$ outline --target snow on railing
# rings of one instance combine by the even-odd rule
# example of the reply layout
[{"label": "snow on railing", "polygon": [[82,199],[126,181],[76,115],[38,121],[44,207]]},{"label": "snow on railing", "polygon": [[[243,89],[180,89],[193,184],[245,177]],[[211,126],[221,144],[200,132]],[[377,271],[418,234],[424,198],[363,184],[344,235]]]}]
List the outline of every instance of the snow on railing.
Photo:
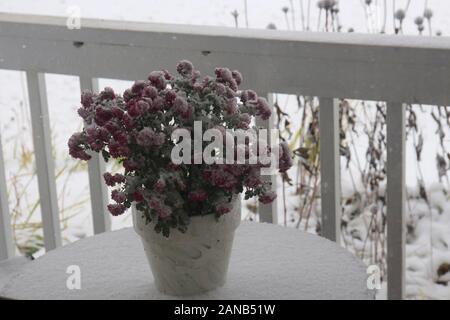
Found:
[{"label": "snow on railing", "polygon": [[[405,103],[416,103],[446,105],[450,98],[450,39],[400,36],[297,32],[172,25],[83,19],[79,30],[68,30],[65,18],[0,13],[0,69],[22,70],[26,72],[29,95],[45,244],[47,251],[61,245],[53,159],[51,155],[50,136],[44,73],[79,75],[81,88],[97,90],[97,77],[128,80],[145,78],[147,71],[162,68],[171,69],[176,61],[189,58],[200,71],[211,71],[214,66],[227,66],[241,71],[245,76],[245,85],[258,90],[259,94],[282,93],[315,96],[320,98],[321,167],[322,235],[334,241],[340,238],[340,165],[339,161],[338,98],[366,99],[387,102],[387,149],[388,298],[401,299],[404,293],[405,241]],[[89,178],[95,234],[109,229],[109,215],[105,212],[106,192],[100,180],[105,165],[99,157],[94,157],[89,163]],[[2,155],[0,150],[0,261],[13,255]],[[260,207],[261,221],[276,223],[276,205]],[[270,120],[258,124],[268,127],[273,126]]]}]

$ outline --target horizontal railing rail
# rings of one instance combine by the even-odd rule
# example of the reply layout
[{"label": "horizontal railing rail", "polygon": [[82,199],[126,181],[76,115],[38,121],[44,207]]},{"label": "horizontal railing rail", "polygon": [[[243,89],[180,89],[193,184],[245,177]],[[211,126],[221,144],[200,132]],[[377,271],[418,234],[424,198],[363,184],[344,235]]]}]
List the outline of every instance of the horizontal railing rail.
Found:
[{"label": "horizontal railing rail", "polygon": [[[172,70],[175,62],[188,58],[201,72],[212,73],[214,66],[225,66],[242,71],[245,86],[257,89],[260,94],[283,93],[316,96],[320,99],[321,167],[322,235],[332,240],[339,240],[340,220],[339,132],[338,128],[339,106],[337,98],[365,99],[387,102],[387,156],[388,298],[401,299],[404,293],[404,262],[405,226],[404,222],[405,178],[404,170],[405,126],[404,117],[405,103],[444,105],[450,100],[450,39],[445,38],[327,33],[295,32],[159,24],[83,19],[79,30],[68,30],[65,18],[0,13],[0,69],[26,71],[30,103],[39,188],[46,250],[50,250],[60,245],[60,235],[53,163],[51,152],[44,73],[78,75],[80,79],[81,88],[96,90],[96,78],[109,78],[127,80],[144,79],[149,71],[162,68]],[[94,157],[89,163],[89,174],[94,227],[96,233],[109,230],[109,218],[105,210],[106,192],[99,180],[105,167],[100,158]],[[0,260],[12,256],[12,243],[9,218],[3,165],[0,153]],[[260,207],[261,221],[276,222],[276,205]],[[258,120],[260,125],[271,127],[272,121]]]},{"label": "horizontal railing rail", "polygon": [[450,39],[442,37],[429,37],[397,36],[330,33],[294,32],[270,30],[256,30],[143,23],[82,19],[80,31],[67,29],[65,18],[3,14],[0,17],[0,28],[2,61],[0,68],[71,74],[92,78],[101,75],[106,78],[127,79],[137,79],[146,77],[146,71],[161,68],[173,69],[173,62],[188,56],[200,71],[210,71],[215,66],[225,64],[243,71],[246,86],[257,88],[263,92],[302,93],[313,96],[326,97],[341,97],[359,99],[445,105],[450,98],[449,59]]}]

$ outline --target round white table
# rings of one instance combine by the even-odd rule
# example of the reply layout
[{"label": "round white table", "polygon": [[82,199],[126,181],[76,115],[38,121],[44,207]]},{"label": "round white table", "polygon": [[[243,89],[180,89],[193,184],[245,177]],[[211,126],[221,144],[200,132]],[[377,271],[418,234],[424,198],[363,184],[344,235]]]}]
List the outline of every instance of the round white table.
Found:
[{"label": "round white table", "polygon": [[[318,236],[305,233],[295,229],[268,224],[249,222],[243,222],[237,230],[226,285],[223,287],[200,296],[188,297],[192,299],[374,299],[374,292],[367,289],[366,280],[366,268],[361,261],[334,243]],[[24,266],[22,270],[12,277],[0,293],[1,297],[16,299],[174,299],[175,297],[163,295],[153,286],[153,279],[140,240],[133,230],[129,228],[118,231],[105,233],[91,237],[52,251]],[[71,274],[67,272],[70,266],[79,266],[81,289],[67,289],[67,281]]]}]

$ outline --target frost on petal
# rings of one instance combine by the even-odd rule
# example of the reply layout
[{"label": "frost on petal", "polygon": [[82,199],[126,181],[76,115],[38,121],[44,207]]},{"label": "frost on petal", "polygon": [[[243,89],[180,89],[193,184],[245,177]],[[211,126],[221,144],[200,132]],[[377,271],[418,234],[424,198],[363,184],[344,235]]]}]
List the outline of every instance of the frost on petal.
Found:
[{"label": "frost on petal", "polygon": [[153,101],[150,111],[155,112],[160,111],[164,109],[164,100],[163,98],[158,96]]},{"label": "frost on petal", "polygon": [[270,118],[271,114],[271,109],[266,99],[264,98],[258,97],[257,100],[256,106],[257,112],[256,114],[260,116],[263,120],[266,120]]},{"label": "frost on petal", "polygon": [[240,72],[236,70],[232,71],[232,76],[238,86],[242,83],[242,76]]},{"label": "frost on petal", "polygon": [[165,104],[169,107],[172,107],[176,98],[177,98],[177,95],[175,90],[170,90],[166,92],[164,99]]},{"label": "frost on petal", "polygon": [[147,127],[145,127],[137,134],[136,139],[137,144],[143,147],[161,146],[164,143],[165,137],[164,133],[158,133],[154,132],[151,128]]},{"label": "frost on petal", "polygon": [[228,99],[225,106],[225,110],[228,116],[229,115],[235,115],[237,112],[238,111],[237,106],[237,102],[235,98],[231,98],[233,99]]},{"label": "frost on petal", "polygon": [[157,97],[158,93],[157,89],[153,86],[149,85],[144,88],[142,92],[142,95],[149,98],[154,99]]},{"label": "frost on petal", "polygon": [[110,109],[105,107],[100,106],[95,109],[95,122],[100,126],[102,126],[108,122],[113,116],[113,115]]},{"label": "frost on petal", "polygon": [[226,94],[226,89],[225,85],[221,83],[217,83],[215,86],[215,91],[217,95],[222,95],[222,96]]},{"label": "frost on petal", "polygon": [[90,92],[86,91],[81,94],[81,102],[82,106],[86,108],[90,106],[93,102],[94,101],[93,98],[94,95]]},{"label": "frost on petal", "polygon": [[114,201],[118,203],[122,203],[126,201],[126,194],[124,192],[116,190],[113,190],[111,193],[111,197]]},{"label": "frost on petal", "polygon": [[113,216],[117,216],[122,214],[126,211],[126,207],[122,204],[109,204],[107,207],[109,211]]},{"label": "frost on petal", "polygon": [[[129,207],[131,202],[137,202],[139,209],[155,217],[165,236],[170,228],[185,228],[187,221],[180,216],[180,210],[194,204],[195,214],[210,214],[218,216],[228,213],[232,210],[232,204],[216,197],[246,191],[246,196],[260,196],[260,203],[268,203],[276,198],[276,193],[265,191],[265,184],[259,174],[262,164],[205,164],[195,168],[182,164],[172,164],[171,152],[176,141],[171,136],[176,129],[183,129],[193,133],[193,121],[202,121],[205,129],[216,128],[227,138],[238,129],[249,129],[255,116],[266,119],[270,117],[272,108],[265,99],[259,98],[254,90],[237,91],[242,82],[242,74],[238,71],[222,67],[215,69],[215,77],[201,75],[188,60],[182,60],[176,66],[176,73],[172,74],[165,70],[151,72],[147,79],[137,81],[120,96],[110,88],[106,88],[99,94],[84,92],[81,96],[81,108],[77,111],[84,121],[84,131],[72,135],[68,142],[69,152],[75,158],[86,160],[90,158],[90,151],[101,153],[105,160],[115,159],[124,166],[124,174],[104,173],[105,184],[116,189],[111,192],[112,204],[107,206],[112,215],[120,215]],[[286,172],[292,165],[292,158],[287,144],[280,144],[279,171]],[[240,146],[247,160],[253,155],[249,145]],[[222,155],[236,158],[236,154],[229,154],[222,149]],[[186,146],[187,157],[204,154],[188,152]],[[222,147],[226,147],[227,139],[224,139]]]},{"label": "frost on petal", "polygon": [[160,177],[155,183],[153,187],[154,187],[154,189],[158,192],[163,192],[166,187],[166,183],[164,179]]},{"label": "frost on petal", "polygon": [[200,202],[205,201],[208,197],[207,192],[204,190],[201,189],[197,190],[190,192],[188,197],[189,199],[190,200],[194,202]]},{"label": "frost on petal", "polygon": [[233,80],[232,72],[227,68],[217,68],[216,67],[215,72],[217,79],[219,79],[225,82],[229,82],[229,81]]},{"label": "frost on petal", "polygon": [[193,66],[191,62],[187,60],[183,60],[179,62],[178,63],[176,67],[177,72],[182,76],[188,78],[192,76],[193,72]]},{"label": "frost on petal", "polygon": [[148,79],[154,87],[155,87],[160,90],[161,90],[165,89],[166,85],[166,81],[165,77],[164,72],[160,71],[154,71],[149,74]]},{"label": "frost on petal", "polygon": [[105,88],[99,95],[100,100],[112,100],[116,98],[116,96],[113,89],[109,87],[105,87]]},{"label": "frost on petal", "polygon": [[131,92],[134,94],[141,94],[145,86],[145,82],[141,80],[138,80],[137,82],[136,80],[131,89]]},{"label": "frost on petal", "polygon": [[268,204],[272,202],[276,199],[277,196],[275,192],[271,191],[269,191],[265,193],[264,194],[259,196],[259,202],[261,202],[263,204]]},{"label": "frost on petal", "polygon": [[216,214],[221,215],[223,215],[229,213],[233,208],[232,204],[230,203],[223,203],[216,205],[215,210]]},{"label": "frost on petal", "polygon": [[88,118],[91,114],[91,112],[90,112],[85,108],[82,107],[78,109],[77,112],[82,119],[84,120],[88,120]]},{"label": "frost on petal", "polygon": [[74,133],[69,139],[68,144],[69,150],[69,154],[73,157],[82,160],[87,160],[91,159],[91,156],[85,152],[87,140],[86,137],[85,133],[79,132],[78,133]]},{"label": "frost on petal", "polygon": [[243,90],[240,95],[240,97],[241,101],[245,104],[248,102],[253,103],[251,102],[256,102],[258,97],[255,91],[251,90]]},{"label": "frost on petal", "polygon": [[189,105],[186,100],[182,97],[181,96],[177,96],[173,104],[174,112],[184,118],[186,118],[189,112]]},{"label": "frost on petal", "polygon": [[259,187],[262,186],[262,182],[259,174],[254,171],[256,170],[252,170],[252,171],[244,180],[244,185],[249,188],[253,188],[254,189]]},{"label": "frost on petal", "polygon": [[250,114],[246,113],[243,113],[239,115],[239,121],[237,127],[240,129],[248,129],[251,122],[251,118]]}]

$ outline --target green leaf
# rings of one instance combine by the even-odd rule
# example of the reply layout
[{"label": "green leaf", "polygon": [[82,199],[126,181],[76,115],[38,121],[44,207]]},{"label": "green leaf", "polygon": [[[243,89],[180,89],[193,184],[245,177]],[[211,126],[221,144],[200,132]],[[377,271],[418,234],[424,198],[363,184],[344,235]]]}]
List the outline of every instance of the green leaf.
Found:
[{"label": "green leaf", "polygon": [[110,155],[106,150],[102,150],[102,155],[105,162],[108,162],[109,158],[110,160]]},{"label": "green leaf", "polygon": [[165,225],[164,225],[162,229],[162,232],[163,236],[168,237],[169,237],[170,231],[170,230],[169,226]]}]

